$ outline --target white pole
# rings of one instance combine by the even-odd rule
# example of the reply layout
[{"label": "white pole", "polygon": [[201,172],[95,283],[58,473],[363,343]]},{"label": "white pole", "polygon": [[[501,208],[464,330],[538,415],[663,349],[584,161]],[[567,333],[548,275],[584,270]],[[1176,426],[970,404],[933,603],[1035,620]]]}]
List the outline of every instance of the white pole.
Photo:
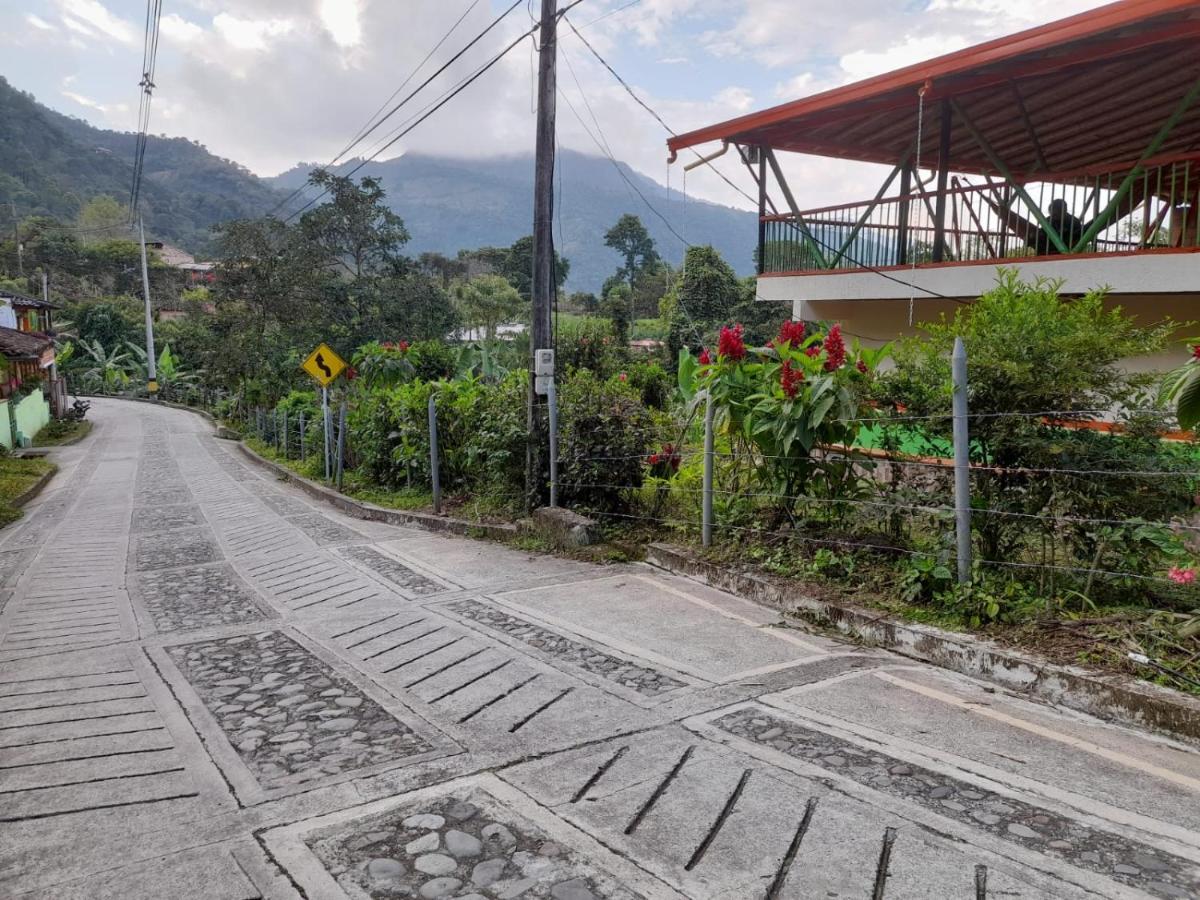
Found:
[{"label": "white pole", "polygon": [[551,376],[547,386],[547,394],[549,417],[549,435],[550,507],[558,507],[558,413],[556,389],[554,376]]},{"label": "white pole", "polygon": [[156,371],[156,358],[153,329],[153,323],[148,272],[146,245],[142,220],[139,215],[139,224],[141,259],[141,266],[144,300],[148,383],[147,388],[150,399],[154,398],[158,389]]},{"label": "white pole", "polygon": [[952,355],[952,373],[953,387],[952,410],[953,415],[954,487],[956,518],[957,558],[957,575],[959,584],[966,584],[970,581],[971,563],[971,511],[970,507],[967,357],[961,338],[956,338]]},{"label": "white pole", "polygon": [[705,548],[711,545],[713,524],[714,432],[714,403],[710,393],[706,398],[704,444],[702,511],[702,544]]},{"label": "white pole", "polygon": [[434,513],[441,514],[441,495],[438,442],[436,400],[435,394],[431,393],[428,400],[428,419],[430,444],[431,488]]},{"label": "white pole", "polygon": [[331,475],[330,463],[331,447],[331,427],[328,397],[328,387],[322,387],[322,419],[324,436],[323,447],[325,463],[324,465],[325,475],[325,479],[328,481]]}]

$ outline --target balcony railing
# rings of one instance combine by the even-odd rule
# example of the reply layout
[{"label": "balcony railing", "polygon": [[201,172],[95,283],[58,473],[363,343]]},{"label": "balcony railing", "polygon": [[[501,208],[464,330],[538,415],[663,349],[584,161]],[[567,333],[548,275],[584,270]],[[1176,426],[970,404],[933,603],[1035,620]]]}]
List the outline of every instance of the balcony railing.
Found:
[{"label": "balcony railing", "polygon": [[944,199],[944,213],[939,226],[937,193],[927,185],[893,197],[815,209],[795,215],[764,215],[760,260],[763,274],[877,268],[936,262],[1000,261],[1053,254],[1121,254],[1169,249],[1200,250],[1200,159],[1169,160],[1146,166],[1126,185],[1126,174],[1084,174],[1069,180],[1027,181],[1019,187],[995,180],[975,184],[963,176],[950,177]]}]

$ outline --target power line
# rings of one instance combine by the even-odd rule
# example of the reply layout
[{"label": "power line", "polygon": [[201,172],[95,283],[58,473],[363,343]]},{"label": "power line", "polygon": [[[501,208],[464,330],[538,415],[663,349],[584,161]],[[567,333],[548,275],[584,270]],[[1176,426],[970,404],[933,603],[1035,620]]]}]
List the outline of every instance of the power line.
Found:
[{"label": "power line", "polygon": [[[648,113],[672,136],[678,135],[658,113],[639,97],[630,86],[595,48],[564,15],[564,20],[576,36],[619,83],[636,103]],[[808,238],[828,250],[840,253],[843,258],[866,270],[903,286],[918,290],[935,298],[953,300],[960,303],[965,302],[956,298],[952,298],[931,289],[922,287],[891,275],[854,257],[840,248],[832,246],[814,234],[808,233]],[[705,159],[693,148],[688,148],[729,186],[757,207],[758,201],[736,184],[716,167],[711,160]]]},{"label": "power line", "polygon": [[144,161],[148,140],[148,132],[153,90],[155,86],[156,66],[162,10],[162,0],[147,0],[141,80],[138,85],[141,89],[138,116],[138,132],[135,144],[132,182],[130,194],[130,212],[131,220],[138,210],[141,186],[144,172]]},{"label": "power line", "polygon": [[[343,176],[349,178],[409,133],[490,69],[525,39],[537,31],[540,25],[535,25],[520,35],[467,78],[446,93],[437,101],[412,120],[410,124],[393,133],[393,137],[377,149],[373,151]],[[298,210],[288,216],[283,222],[288,222],[312,206],[330,192],[328,187]],[[557,17],[562,17],[571,9],[580,4],[584,0],[575,0],[557,13]]]},{"label": "power line", "polygon": [[[412,80],[453,33],[480,0],[474,0],[451,27],[396,89],[367,120],[350,141],[331,159],[325,168],[331,168],[349,152],[366,138],[462,56],[506,17],[519,5],[521,0],[517,0],[447,61],[384,115],[380,117],[380,113]],[[268,215],[273,215],[288,204],[309,186],[304,184],[272,209]]]},{"label": "power line", "polygon": [[[523,33],[496,55],[425,110],[384,144],[365,158],[361,159],[356,166],[347,172],[344,177],[349,178],[414,129],[490,69],[514,48],[533,33],[536,27]],[[329,193],[327,188],[302,207],[291,214],[285,219],[285,223],[295,218]]]}]

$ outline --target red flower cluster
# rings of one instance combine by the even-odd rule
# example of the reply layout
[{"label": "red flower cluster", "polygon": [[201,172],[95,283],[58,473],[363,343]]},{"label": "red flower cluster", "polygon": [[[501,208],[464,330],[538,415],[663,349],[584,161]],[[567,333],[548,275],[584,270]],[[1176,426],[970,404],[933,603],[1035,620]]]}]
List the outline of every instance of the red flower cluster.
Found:
[{"label": "red flower cluster", "polygon": [[818,356],[821,352],[821,347],[817,344],[812,344],[805,351],[806,356],[812,358]]},{"label": "red flower cluster", "polygon": [[397,343],[395,342],[384,342],[380,345],[383,349],[392,350],[397,350],[402,353],[406,353],[409,349],[410,345],[408,341],[402,340]]},{"label": "red flower cluster", "polygon": [[825,339],[823,347],[827,355],[824,367],[826,371],[834,371],[844,364],[846,356],[845,344],[841,334],[840,323],[835,323],[830,329]]},{"label": "red flower cluster", "polygon": [[859,372],[863,374],[867,374],[869,370],[867,364],[861,359],[856,362],[856,368]]},{"label": "red flower cluster", "polygon": [[710,365],[712,361],[708,348],[704,347],[701,351],[698,357],[698,361],[700,365]]},{"label": "red flower cluster", "polygon": [[345,378],[349,381],[353,381],[358,377],[358,373],[355,367],[349,365],[345,372]]},{"label": "red flower cluster", "polygon": [[682,457],[672,443],[665,443],[660,451],[650,454],[647,458],[647,463],[652,466],[663,464],[668,464],[673,471],[677,471],[680,466]]},{"label": "red flower cluster", "polygon": [[739,323],[730,328],[722,327],[719,337],[718,346],[718,357],[740,362],[746,356],[746,349],[743,336],[745,328]]},{"label": "red flower cluster", "polygon": [[795,398],[799,390],[800,383],[804,380],[804,374],[802,370],[793,369],[791,360],[785,360],[780,373],[780,380],[782,389],[785,395],[790,399]]},{"label": "red flower cluster", "polygon": [[1198,344],[1193,346],[1192,351],[1193,358],[1200,359],[1200,344]]},{"label": "red flower cluster", "polygon": [[782,323],[777,340],[778,343],[790,343],[792,347],[797,347],[803,342],[806,333],[803,321],[794,321],[790,320]]}]

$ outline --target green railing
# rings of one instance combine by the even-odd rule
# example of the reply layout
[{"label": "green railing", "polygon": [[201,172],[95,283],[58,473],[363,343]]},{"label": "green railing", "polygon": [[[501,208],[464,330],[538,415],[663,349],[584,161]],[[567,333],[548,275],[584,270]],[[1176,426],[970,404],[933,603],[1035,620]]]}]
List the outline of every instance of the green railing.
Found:
[{"label": "green railing", "polygon": [[939,262],[997,261],[1054,254],[1121,254],[1171,249],[1200,250],[1200,159],[1170,160],[1144,167],[1122,191],[1128,172],[1082,175],[1066,180],[1024,182],[1020,191],[997,179],[975,184],[965,176],[951,177],[945,199],[945,214],[940,227],[936,220],[937,199],[933,185],[883,199],[825,207],[790,215],[765,216],[761,252],[763,273],[848,270]]}]

